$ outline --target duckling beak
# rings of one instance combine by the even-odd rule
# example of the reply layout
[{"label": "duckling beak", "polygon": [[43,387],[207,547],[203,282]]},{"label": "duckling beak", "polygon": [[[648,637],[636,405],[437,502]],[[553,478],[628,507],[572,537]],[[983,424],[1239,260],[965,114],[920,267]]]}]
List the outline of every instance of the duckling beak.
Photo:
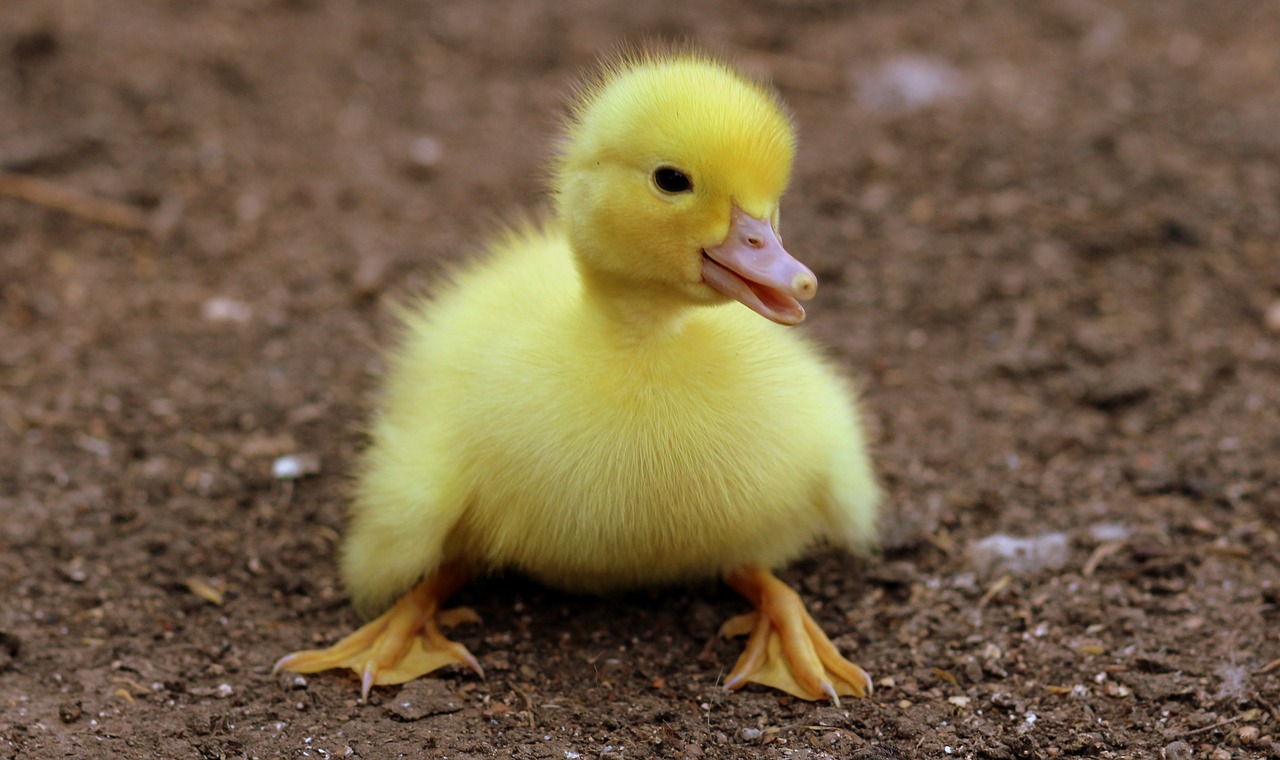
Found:
[{"label": "duckling beak", "polygon": [[777,323],[790,326],[800,324],[805,318],[805,310],[798,301],[812,299],[816,292],[817,282],[814,273],[790,255],[783,247],[769,220],[756,218],[734,206],[729,230],[724,242],[703,250],[702,279],[710,287],[742,303],[757,313]]}]

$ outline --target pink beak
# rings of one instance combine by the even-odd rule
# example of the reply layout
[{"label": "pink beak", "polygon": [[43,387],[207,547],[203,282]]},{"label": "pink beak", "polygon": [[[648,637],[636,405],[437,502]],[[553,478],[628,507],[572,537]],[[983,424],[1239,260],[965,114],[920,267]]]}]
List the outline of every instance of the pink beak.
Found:
[{"label": "pink beak", "polygon": [[777,323],[790,326],[798,324],[805,319],[805,310],[798,301],[812,299],[816,293],[817,281],[814,274],[784,249],[769,220],[755,218],[734,206],[729,230],[724,242],[704,250],[702,280],[715,290],[742,303],[757,313]]}]

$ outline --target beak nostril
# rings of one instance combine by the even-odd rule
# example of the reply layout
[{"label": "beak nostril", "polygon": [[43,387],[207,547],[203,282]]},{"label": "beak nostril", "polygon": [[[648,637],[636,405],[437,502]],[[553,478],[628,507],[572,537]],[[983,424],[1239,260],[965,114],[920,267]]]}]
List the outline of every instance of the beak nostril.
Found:
[{"label": "beak nostril", "polygon": [[749,247],[756,249],[762,248],[764,244],[763,240],[760,237],[750,236],[744,239],[745,244]]}]

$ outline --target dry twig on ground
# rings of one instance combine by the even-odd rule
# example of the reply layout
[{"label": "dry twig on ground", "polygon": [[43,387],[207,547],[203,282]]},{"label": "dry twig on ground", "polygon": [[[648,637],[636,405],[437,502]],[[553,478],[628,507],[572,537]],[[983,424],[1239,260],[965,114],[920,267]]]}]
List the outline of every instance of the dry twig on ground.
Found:
[{"label": "dry twig on ground", "polygon": [[49,181],[26,175],[0,171],[0,195],[14,198],[96,222],[131,231],[147,231],[151,225],[147,214],[134,206],[94,197]]}]

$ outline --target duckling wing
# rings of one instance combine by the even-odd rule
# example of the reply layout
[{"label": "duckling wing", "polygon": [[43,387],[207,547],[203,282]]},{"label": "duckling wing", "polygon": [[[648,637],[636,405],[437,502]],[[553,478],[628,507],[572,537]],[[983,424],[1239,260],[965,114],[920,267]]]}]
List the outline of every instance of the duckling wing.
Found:
[{"label": "duckling wing", "polygon": [[476,472],[474,454],[506,419],[520,412],[522,357],[538,348],[529,346],[528,324],[560,307],[577,283],[562,240],[552,231],[525,226],[497,240],[486,257],[461,272],[433,298],[400,308],[404,334],[389,359],[376,422],[358,474],[343,558],[343,579],[358,611],[365,615],[379,611],[450,558],[472,567],[465,549],[450,540],[477,492],[477,479],[495,477],[494,472]]}]

